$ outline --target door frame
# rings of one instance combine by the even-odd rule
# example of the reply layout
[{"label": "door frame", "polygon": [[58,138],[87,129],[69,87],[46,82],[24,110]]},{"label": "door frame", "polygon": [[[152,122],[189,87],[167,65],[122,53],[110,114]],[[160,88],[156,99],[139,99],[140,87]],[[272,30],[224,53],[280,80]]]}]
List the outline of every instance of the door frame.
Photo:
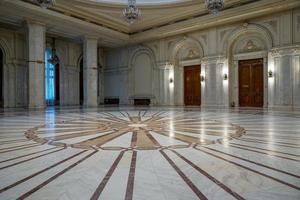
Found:
[{"label": "door frame", "polygon": [[188,67],[199,67],[199,77],[201,74],[201,64],[198,64],[194,65],[187,65],[183,66],[183,102],[184,106],[201,106],[202,104],[202,89],[201,78],[199,79],[200,81],[200,104],[198,105],[186,105],[185,98],[186,93],[185,92],[185,84],[186,86],[185,79],[185,68]]},{"label": "door frame", "polygon": [[[262,66],[261,66],[262,68],[259,70],[262,70],[262,80],[264,80],[263,68],[263,62],[263,58],[259,58],[257,59],[251,59],[243,60],[239,60],[238,67],[238,77],[240,78],[241,66],[243,66],[239,63],[243,62],[260,61],[261,61]],[[258,109],[259,108],[260,108],[264,106],[264,81],[263,81],[262,85],[263,89],[262,92],[263,92],[262,96],[263,96],[262,102],[262,106],[257,106]],[[251,86],[253,80],[252,73],[251,75],[252,71],[252,67],[251,67],[249,72],[250,74],[250,86]],[[239,96],[240,98],[241,83],[240,79],[239,81],[238,89],[239,91]],[[239,101],[238,103],[239,107],[256,107],[256,106],[250,105],[248,106],[241,106],[240,104],[241,102]],[[249,87],[251,88],[253,87],[251,87]]]},{"label": "door frame", "polygon": [[257,51],[259,52],[254,52],[237,54],[233,55],[233,59],[231,63],[232,63],[231,66],[233,67],[229,67],[229,86],[230,84],[229,91],[230,89],[229,95],[230,93],[229,100],[230,105],[233,100],[235,103],[235,107],[239,107],[239,61],[244,60],[259,59],[263,59],[263,87],[264,87],[263,91],[264,95],[263,100],[263,108],[267,108],[268,106],[268,52],[266,51]]}]

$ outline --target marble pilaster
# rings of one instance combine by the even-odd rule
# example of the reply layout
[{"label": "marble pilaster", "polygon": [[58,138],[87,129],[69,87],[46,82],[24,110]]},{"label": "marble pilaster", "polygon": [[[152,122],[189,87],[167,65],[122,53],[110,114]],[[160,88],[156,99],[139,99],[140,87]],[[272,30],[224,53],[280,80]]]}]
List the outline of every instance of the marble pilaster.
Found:
[{"label": "marble pilaster", "polygon": [[228,79],[226,80],[223,79],[225,73],[226,73],[228,77],[228,72],[226,64],[226,59],[222,56],[212,56],[210,57],[206,57],[202,59],[201,64],[201,74],[205,76],[205,80],[202,84],[201,82],[202,88],[201,94],[202,106],[227,106],[228,104]]},{"label": "marble pilaster", "polygon": [[300,107],[300,92],[299,88],[300,82],[299,75],[300,77],[300,72],[299,68],[300,62],[300,47],[296,45],[293,46],[290,46],[272,49],[270,54],[273,61],[273,66],[269,67],[274,69],[273,70],[274,77],[272,79],[273,83],[270,89],[272,92],[272,98],[270,101],[272,104],[269,107],[286,108]]},{"label": "marble pilaster", "polygon": [[98,93],[98,74],[97,57],[97,53],[98,39],[95,37],[85,37],[84,39],[83,52],[83,56],[84,80],[84,105],[86,106],[93,107],[98,105],[97,95]]},{"label": "marble pilaster", "polygon": [[27,21],[28,31],[28,43],[29,47],[28,54],[28,59],[29,75],[28,79],[29,85],[29,108],[41,108],[45,107],[45,82],[44,78],[45,70],[45,64],[44,59],[45,55],[45,25],[41,23],[37,22]]}]

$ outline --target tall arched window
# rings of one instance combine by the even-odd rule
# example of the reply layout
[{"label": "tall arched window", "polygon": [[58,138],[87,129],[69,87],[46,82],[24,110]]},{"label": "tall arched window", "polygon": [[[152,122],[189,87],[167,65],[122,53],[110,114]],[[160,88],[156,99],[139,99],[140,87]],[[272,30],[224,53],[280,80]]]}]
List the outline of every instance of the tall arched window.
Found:
[{"label": "tall arched window", "polygon": [[55,101],[55,66],[48,61],[52,56],[52,50],[50,49],[46,49],[45,54],[45,97],[47,105],[54,105]]}]

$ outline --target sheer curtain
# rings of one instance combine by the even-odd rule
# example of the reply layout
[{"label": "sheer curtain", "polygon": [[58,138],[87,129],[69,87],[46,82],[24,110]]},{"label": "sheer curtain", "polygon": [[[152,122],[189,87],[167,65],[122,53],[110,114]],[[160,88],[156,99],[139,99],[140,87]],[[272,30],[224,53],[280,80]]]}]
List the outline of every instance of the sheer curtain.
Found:
[{"label": "sheer curtain", "polygon": [[55,97],[55,72],[54,65],[47,61],[52,58],[52,53],[51,49],[46,49],[45,54],[45,91],[45,97],[47,105],[54,105]]}]

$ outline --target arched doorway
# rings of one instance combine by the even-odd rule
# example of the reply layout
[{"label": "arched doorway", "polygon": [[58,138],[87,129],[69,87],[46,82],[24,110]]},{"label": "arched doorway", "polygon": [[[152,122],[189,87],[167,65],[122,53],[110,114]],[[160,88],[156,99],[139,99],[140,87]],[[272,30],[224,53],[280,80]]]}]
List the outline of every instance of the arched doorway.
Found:
[{"label": "arched doorway", "polygon": [[79,80],[79,94],[80,100],[79,98],[80,105],[83,105],[84,99],[84,95],[83,80],[83,59],[80,60],[80,65]]},{"label": "arched doorway", "polygon": [[4,61],[3,57],[3,53],[1,49],[0,50],[0,107],[3,107],[3,59]]},{"label": "arched doorway", "polygon": [[245,24],[230,32],[223,40],[224,47],[223,45],[224,52],[227,51],[229,76],[229,103],[231,106],[250,107],[267,107],[268,101],[268,51],[272,48],[273,44],[272,34],[265,28],[255,24]]},{"label": "arched doorway", "polygon": [[201,59],[203,58],[204,54],[202,42],[192,37],[188,37],[174,44],[171,60],[174,66],[174,83],[173,100],[173,104],[178,105],[197,105],[197,106],[201,105],[202,94],[201,93],[201,83],[200,79],[201,67]]}]

